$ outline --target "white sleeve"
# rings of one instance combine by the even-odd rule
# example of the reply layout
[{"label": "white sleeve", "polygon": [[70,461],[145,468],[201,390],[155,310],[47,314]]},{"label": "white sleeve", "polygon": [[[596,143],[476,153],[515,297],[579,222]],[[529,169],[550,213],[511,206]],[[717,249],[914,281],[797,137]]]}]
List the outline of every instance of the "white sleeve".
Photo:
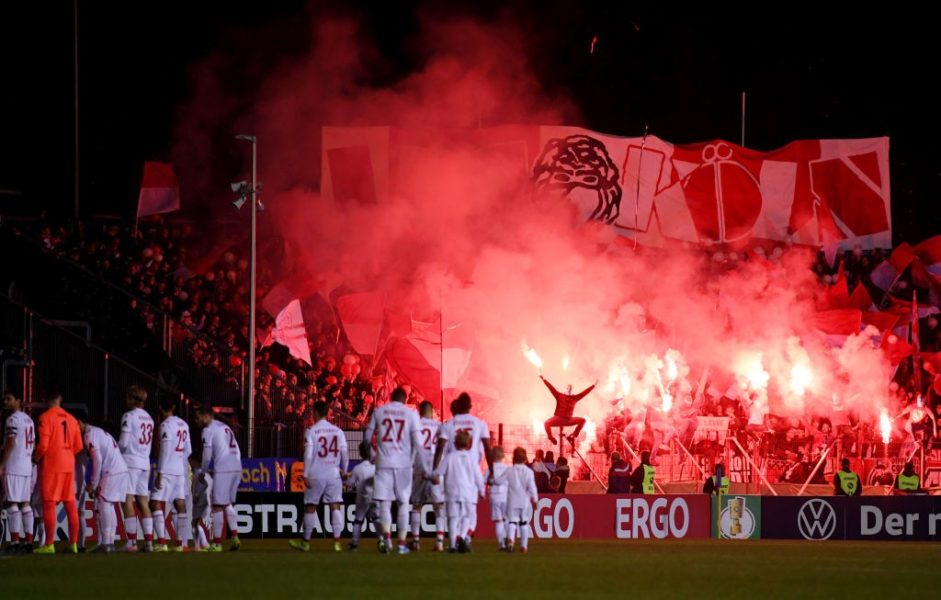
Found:
[{"label": "white sleeve", "polygon": [[188,459],[192,454],[192,445],[190,431],[188,427],[185,427],[183,430],[187,433],[186,438],[185,451],[184,449],[185,454],[185,458]]},{"label": "white sleeve", "polygon": [[210,465],[212,464],[213,455],[212,442],[212,431],[210,427],[205,427],[202,433],[203,450],[202,457],[202,462],[201,464],[203,472],[208,473]]},{"label": "white sleeve", "polygon": [[442,440],[449,441],[448,426],[450,422],[444,422],[439,426],[437,436],[437,440]]},{"label": "white sleeve", "polygon": [[412,417],[409,421],[411,430],[410,434],[411,438],[411,455],[413,463],[419,460],[420,450],[422,446],[420,432],[420,421],[417,413],[412,413]]},{"label": "white sleeve", "polygon": [[127,412],[122,419],[121,433],[118,442],[118,446],[122,453],[126,452],[130,445],[131,437],[131,414]]},{"label": "white sleeve", "polygon": [[484,480],[479,468],[475,468],[473,471],[478,494],[480,498],[484,498],[486,490]]},{"label": "white sleeve", "polygon": [[303,459],[304,463],[304,477],[308,478],[313,465],[314,451],[314,442],[312,434],[312,429],[308,428],[305,432],[304,439],[304,455]]},{"label": "white sleeve", "polygon": [[340,457],[340,468],[342,472],[347,472],[349,464],[349,454],[347,441],[344,433],[341,429],[338,433],[339,437]]},{"label": "white sleeve", "polygon": [[92,464],[92,470],[90,476],[89,482],[92,489],[96,489],[99,483],[101,472],[101,457],[100,452],[97,447],[97,442],[90,436],[86,443]]},{"label": "white sleeve", "polygon": [[538,502],[539,498],[537,489],[536,487],[534,475],[532,471],[528,471],[526,478],[527,480],[526,484],[528,493],[531,500],[534,504]]},{"label": "white sleeve", "polygon": [[163,421],[160,426],[158,463],[157,466],[157,472],[163,473],[168,455],[169,454],[168,449],[174,441],[169,437],[168,426],[168,421]]},{"label": "white sleeve", "polygon": [[478,419],[478,426],[480,430],[479,434],[480,440],[489,440],[490,436],[489,428],[486,423],[482,420]]},{"label": "white sleeve", "polygon": [[378,409],[372,411],[364,436],[364,440],[370,444],[370,447],[372,447],[372,438],[376,428],[377,419],[377,415]]}]

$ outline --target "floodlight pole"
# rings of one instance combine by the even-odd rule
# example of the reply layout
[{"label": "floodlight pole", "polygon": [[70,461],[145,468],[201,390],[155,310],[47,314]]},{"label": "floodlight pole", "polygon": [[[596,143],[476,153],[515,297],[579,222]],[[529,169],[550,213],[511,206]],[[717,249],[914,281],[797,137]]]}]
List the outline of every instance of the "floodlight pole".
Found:
[{"label": "floodlight pole", "polygon": [[249,351],[248,356],[248,419],[247,456],[251,458],[254,454],[255,410],[255,362],[256,328],[256,258],[257,251],[256,236],[257,206],[257,138],[253,135],[237,135],[236,139],[251,142],[252,156],[251,160],[252,168],[250,198],[251,209],[250,214],[250,238],[249,311],[248,340]]}]

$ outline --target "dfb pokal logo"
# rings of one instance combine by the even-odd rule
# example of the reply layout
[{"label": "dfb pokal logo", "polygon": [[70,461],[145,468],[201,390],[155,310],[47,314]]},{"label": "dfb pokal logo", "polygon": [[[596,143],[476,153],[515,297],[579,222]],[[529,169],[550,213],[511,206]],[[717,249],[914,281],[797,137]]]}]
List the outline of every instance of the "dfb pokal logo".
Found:
[{"label": "dfb pokal logo", "polygon": [[806,501],[801,507],[798,513],[798,530],[806,540],[827,540],[832,536],[836,528],[837,520],[835,510],[827,501],[817,498]]},{"label": "dfb pokal logo", "polygon": [[747,505],[747,501],[745,497],[738,496],[727,499],[727,505],[722,511],[719,519],[720,525],[721,537],[728,539],[749,539],[755,532],[757,524],[757,520],[753,512]]}]

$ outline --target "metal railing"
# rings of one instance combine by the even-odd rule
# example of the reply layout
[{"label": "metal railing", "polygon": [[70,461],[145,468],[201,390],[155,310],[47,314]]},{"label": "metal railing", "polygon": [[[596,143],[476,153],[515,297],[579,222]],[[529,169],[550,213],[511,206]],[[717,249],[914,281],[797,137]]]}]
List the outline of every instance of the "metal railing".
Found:
[{"label": "metal railing", "polygon": [[147,373],[91,342],[81,335],[59,325],[4,295],[0,295],[0,313],[3,325],[0,329],[0,345],[4,350],[4,366],[14,366],[4,369],[5,380],[0,383],[3,387],[14,386],[19,388],[27,404],[36,404],[48,392],[59,391],[67,403],[85,405],[91,420],[106,424],[114,424],[126,410],[126,390],[131,385],[138,385],[148,392],[147,410],[154,413],[163,397],[177,399],[179,414],[184,417],[188,416],[189,404],[183,392],[161,380],[158,375]]},{"label": "metal railing", "polygon": [[[104,313],[118,305],[125,307],[134,302],[139,309],[145,309],[157,317],[156,328],[151,332],[162,351],[174,361],[180,382],[176,382],[178,387],[186,388],[188,394],[201,400],[208,400],[215,404],[245,408],[248,396],[245,382],[247,378],[246,368],[240,356],[219,340],[197,329],[182,322],[149,301],[127,290],[101,274],[67,257],[64,253],[44,248],[39,241],[5,224],[0,223],[0,232],[19,249],[30,250],[45,259],[45,263],[53,268],[60,266],[65,275],[75,275],[82,285],[93,289],[102,296]],[[218,368],[207,368],[196,363],[193,356],[197,344],[219,356]],[[240,357],[237,362],[232,359],[236,356]],[[144,318],[137,316],[141,323]]]}]

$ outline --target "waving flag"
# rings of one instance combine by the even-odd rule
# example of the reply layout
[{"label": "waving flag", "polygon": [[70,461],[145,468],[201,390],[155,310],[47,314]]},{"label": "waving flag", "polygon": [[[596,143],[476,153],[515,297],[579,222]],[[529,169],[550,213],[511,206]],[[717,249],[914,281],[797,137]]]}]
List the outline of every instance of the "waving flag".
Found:
[{"label": "waving flag", "polygon": [[266,342],[275,341],[287,347],[291,355],[311,365],[311,360],[309,347],[299,299],[294,299],[285,306],[277,316],[275,324],[270,333],[270,337]]},{"label": "waving flag", "polygon": [[138,218],[145,216],[170,212],[180,210],[180,200],[179,185],[172,164],[156,162],[145,162],[138,204],[137,214]]}]

